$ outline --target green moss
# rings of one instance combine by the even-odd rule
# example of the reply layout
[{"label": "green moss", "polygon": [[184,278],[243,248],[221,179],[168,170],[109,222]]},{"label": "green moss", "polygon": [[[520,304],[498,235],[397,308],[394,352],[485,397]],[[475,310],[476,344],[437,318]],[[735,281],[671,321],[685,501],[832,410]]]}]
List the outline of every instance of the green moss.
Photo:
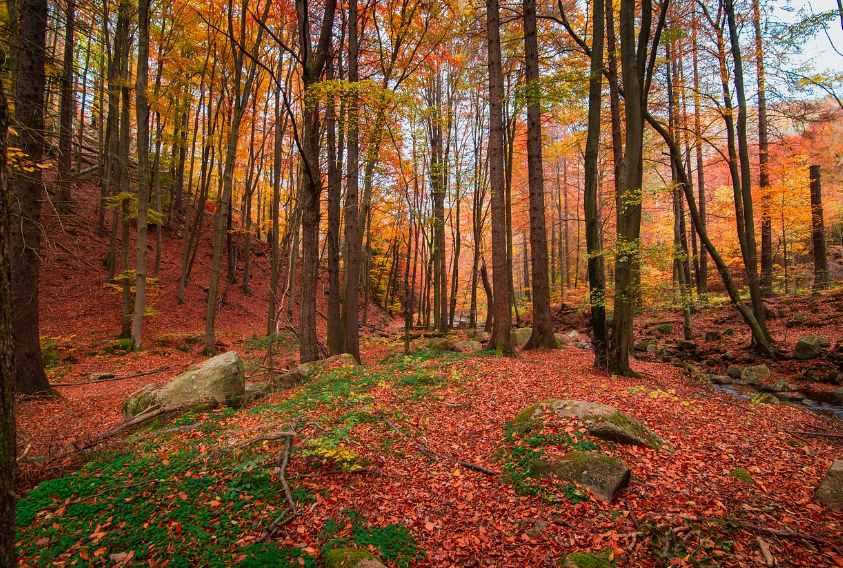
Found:
[{"label": "green moss", "polygon": [[786,444],[792,447],[802,448],[806,446],[806,444],[800,441],[796,440],[789,439],[784,441]]},{"label": "green moss", "polygon": [[777,405],[782,404],[780,400],[770,393],[761,393],[751,398],[751,401],[754,404],[758,404]]},{"label": "green moss", "polygon": [[594,553],[587,553],[579,552],[571,553],[565,556],[561,564],[563,567],[576,568],[612,568],[616,565],[610,559],[611,553],[608,549]]},{"label": "green moss", "polygon": [[754,484],[754,481],[749,473],[745,469],[741,468],[737,468],[730,471],[730,475],[735,478],[740,480],[747,484],[752,485]]},{"label": "green moss", "polygon": [[535,412],[543,402],[538,402],[523,410],[518,413],[512,421],[513,424],[522,424],[526,423],[532,419]]},{"label": "green moss", "polygon": [[366,550],[362,549],[343,548],[328,551],[325,555],[325,568],[356,568],[361,561],[366,560],[377,560],[377,557]]}]

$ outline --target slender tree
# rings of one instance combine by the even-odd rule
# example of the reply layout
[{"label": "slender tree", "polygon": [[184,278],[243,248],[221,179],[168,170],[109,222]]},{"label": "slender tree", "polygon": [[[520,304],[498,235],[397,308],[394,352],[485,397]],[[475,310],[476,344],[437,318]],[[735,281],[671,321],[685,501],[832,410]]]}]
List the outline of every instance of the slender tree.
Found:
[{"label": "slender tree", "polygon": [[503,356],[515,356],[511,335],[511,317],[509,291],[506,232],[506,213],[504,167],[503,120],[502,112],[503,96],[503,76],[501,62],[500,18],[498,0],[486,0],[487,22],[489,93],[489,174],[491,194],[493,282],[494,321],[489,346]]}]

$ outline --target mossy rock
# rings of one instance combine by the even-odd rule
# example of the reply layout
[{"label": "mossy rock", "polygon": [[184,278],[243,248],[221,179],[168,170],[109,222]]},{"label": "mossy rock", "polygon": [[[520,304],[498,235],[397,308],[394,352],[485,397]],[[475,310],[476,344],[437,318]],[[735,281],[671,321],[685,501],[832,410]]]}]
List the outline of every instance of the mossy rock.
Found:
[{"label": "mossy rock", "polygon": [[514,419],[514,423],[524,423],[530,420],[542,417],[547,414],[554,414],[559,418],[565,420],[577,417],[588,427],[588,434],[601,439],[622,444],[646,446],[660,451],[668,443],[650,429],[633,418],[611,406],[584,401],[551,399],[537,403],[519,412]]},{"label": "mossy rock", "polygon": [[403,361],[404,354],[403,350],[394,350],[385,356],[381,361],[381,365],[389,365]]},{"label": "mossy rock", "polygon": [[737,468],[730,471],[730,476],[740,480],[749,485],[754,485],[754,481],[750,474],[743,468]]},{"label": "mossy rock", "polygon": [[607,502],[612,501],[620,491],[628,487],[631,475],[628,465],[622,459],[595,452],[572,451],[557,460],[550,461],[540,460],[534,463],[531,469],[531,476],[538,478],[554,477],[562,481],[568,481],[578,483],[591,489],[595,496]]},{"label": "mossy rock", "polygon": [[615,564],[611,559],[611,551],[607,549],[602,551],[592,553],[578,552],[570,553],[563,557],[558,564],[564,568],[614,568]]},{"label": "mossy rock", "polygon": [[325,554],[325,568],[387,568],[379,561],[376,556],[364,549],[348,548],[340,548],[331,550]]},{"label": "mossy rock", "polygon": [[455,347],[465,352],[472,352],[481,351],[483,347],[481,343],[473,340],[466,341],[462,341],[455,343]]},{"label": "mossy rock", "polygon": [[428,348],[436,351],[455,352],[459,351],[457,347],[454,342],[446,338],[440,337],[435,337],[427,343]]},{"label": "mossy rock", "polygon": [[478,331],[478,332],[470,336],[470,340],[482,343],[484,343],[488,341],[490,337],[488,333],[483,331]]},{"label": "mossy rock", "polygon": [[340,368],[357,366],[357,362],[351,354],[345,353],[332,356],[326,359],[304,363],[298,366],[294,371],[298,373],[301,377],[308,378],[312,376],[321,370],[329,366],[336,366]]},{"label": "mossy rock", "polygon": [[740,377],[746,382],[769,378],[771,377],[771,373],[768,367],[763,364],[759,364],[746,367],[742,369]]},{"label": "mossy rock", "polygon": [[124,402],[121,408],[121,412],[125,420],[130,420],[131,418],[140,414],[145,410],[156,404],[156,400],[155,396],[156,388],[156,384],[148,384],[130,395]]},{"label": "mossy rock", "polygon": [[776,405],[782,404],[780,400],[777,397],[770,393],[761,393],[756,395],[751,398],[751,402],[755,404],[759,404]]}]

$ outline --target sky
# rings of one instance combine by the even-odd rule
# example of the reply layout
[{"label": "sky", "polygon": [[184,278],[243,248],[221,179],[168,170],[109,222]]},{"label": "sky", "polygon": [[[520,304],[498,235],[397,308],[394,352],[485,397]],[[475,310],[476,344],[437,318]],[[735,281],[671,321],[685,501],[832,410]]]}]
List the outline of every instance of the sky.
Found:
[{"label": "sky", "polygon": [[[803,62],[809,62],[812,58],[817,68],[830,68],[843,72],[843,57],[834,51],[830,42],[829,37],[837,49],[843,54],[843,29],[839,18],[828,25],[828,35],[820,31],[813,40],[807,43],[803,51]],[[799,18],[797,13],[801,10],[818,13],[837,9],[837,0],[791,0],[779,1],[772,1],[774,19],[786,22],[796,22]]]}]

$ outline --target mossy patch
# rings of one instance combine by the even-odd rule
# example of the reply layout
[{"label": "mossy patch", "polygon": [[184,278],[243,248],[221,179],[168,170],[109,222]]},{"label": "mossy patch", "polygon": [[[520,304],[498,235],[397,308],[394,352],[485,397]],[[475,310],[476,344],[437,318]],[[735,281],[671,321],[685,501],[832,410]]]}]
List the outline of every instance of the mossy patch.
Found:
[{"label": "mossy patch", "polygon": [[328,551],[325,555],[325,568],[356,568],[367,561],[375,561],[379,563],[376,556],[363,549],[341,548]]},{"label": "mossy patch", "polygon": [[751,402],[755,404],[777,405],[782,404],[780,400],[771,393],[761,393],[752,397]]},{"label": "mossy patch", "polygon": [[607,549],[602,551],[591,553],[577,552],[571,553],[565,556],[559,564],[565,568],[614,568],[615,564],[611,559],[611,551]]},{"label": "mossy patch", "polygon": [[730,476],[740,480],[749,485],[753,485],[755,483],[753,479],[749,473],[745,469],[741,468],[735,468],[730,471]]}]

